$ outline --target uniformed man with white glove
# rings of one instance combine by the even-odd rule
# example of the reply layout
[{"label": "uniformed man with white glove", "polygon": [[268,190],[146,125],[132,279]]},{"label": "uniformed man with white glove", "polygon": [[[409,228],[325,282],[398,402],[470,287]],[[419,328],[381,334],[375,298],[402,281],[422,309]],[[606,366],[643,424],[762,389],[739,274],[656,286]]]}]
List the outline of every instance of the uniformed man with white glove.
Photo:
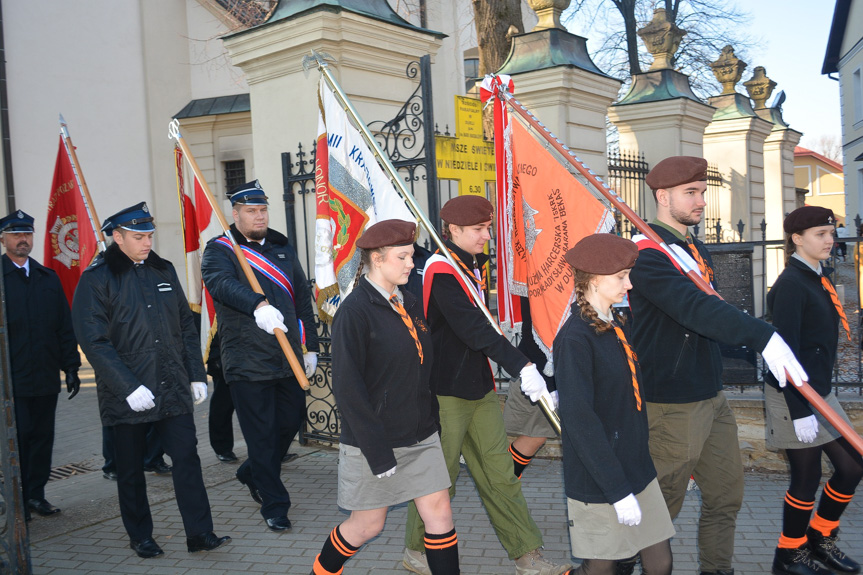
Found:
[{"label": "uniformed man with white glove", "polygon": [[102,424],[113,432],[119,504],[124,526],[130,538],[130,547],[143,559],[164,554],[153,538],[153,524],[147,497],[143,465],[146,434],[150,423],[154,426],[174,466],[172,476],[177,502],[184,524],[189,552],[213,550],[231,539],[214,535],[210,507],[202,476],[193,415],[193,403],[201,403],[207,396],[206,378],[198,335],[188,303],[173,265],[152,251],[155,226],[146,204],[142,202],[107,218],[102,229],[114,241],[82,275],[73,299],[72,318],[77,338],[95,373]]}]

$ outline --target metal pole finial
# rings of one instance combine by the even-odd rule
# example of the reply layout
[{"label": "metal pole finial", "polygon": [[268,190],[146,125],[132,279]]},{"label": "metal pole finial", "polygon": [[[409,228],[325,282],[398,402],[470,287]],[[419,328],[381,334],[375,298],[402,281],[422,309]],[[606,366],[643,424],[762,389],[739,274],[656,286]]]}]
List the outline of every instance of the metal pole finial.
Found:
[{"label": "metal pole finial", "polygon": [[321,51],[319,52],[314,49],[310,50],[310,54],[303,57],[302,64],[304,72],[306,78],[308,78],[309,71],[313,68],[318,68],[320,69],[328,67],[327,61],[336,63],[335,58],[326,52]]}]

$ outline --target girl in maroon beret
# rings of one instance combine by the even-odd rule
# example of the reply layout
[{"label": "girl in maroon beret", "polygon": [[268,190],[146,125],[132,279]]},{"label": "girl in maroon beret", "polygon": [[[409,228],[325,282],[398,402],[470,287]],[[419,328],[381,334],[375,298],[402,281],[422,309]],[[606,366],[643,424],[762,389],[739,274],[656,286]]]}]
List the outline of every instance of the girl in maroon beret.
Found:
[{"label": "girl in maroon beret", "polygon": [[[791,474],[791,481],[784,500],[783,524],[772,568],[774,574],[813,575],[836,572],[858,573],[861,566],[836,547],[840,516],[851,500],[863,474],[863,459],[820,414],[815,411],[793,385],[780,386],[772,375],[768,375],[764,389],[767,418],[767,444],[773,448],[786,450]],[[842,418],[848,419],[832,390],[831,381],[840,336],[850,338],[848,321],[832,282],[825,276],[830,270],[822,267],[821,261],[828,258],[832,248],[835,219],[832,210],[815,206],[805,206],[790,213],[783,222],[786,235],[786,266],[767,295],[768,309],[772,312],[774,326],[799,360],[809,377],[809,383]],[[822,454],[826,454],[835,471],[825,485],[816,512],[812,515],[822,472]],[[815,559],[830,568],[825,570]]]},{"label": "girl in maroon beret", "polygon": [[368,228],[357,242],[365,275],[358,274],[354,290],[345,298],[334,318],[332,338],[333,391],[341,416],[338,495],[338,506],[351,511],[350,517],[332,530],[314,564],[312,575],[341,574],[344,563],[366,542],[382,532],[389,507],[413,500],[426,526],[424,541],[429,568],[434,575],[458,575],[459,569],[457,538],[453,523],[448,489],[451,485],[440,444],[429,383],[432,360],[432,343],[421,305],[411,293],[398,288],[406,284],[413,265],[415,223],[387,219]]},{"label": "girl in maroon beret", "polygon": [[568,574],[614,575],[617,562],[640,554],[644,573],[655,575],[671,574],[673,560],[669,541],[675,532],[658,483],[648,447],[648,422],[639,387],[640,371],[638,360],[627,339],[622,318],[615,317],[612,305],[623,301],[631,285],[628,275],[639,253],[635,243],[612,234],[596,234],[583,239],[563,256],[573,268],[576,298],[571,315],[553,341],[555,376],[559,393],[564,463],[564,482],[568,505],[572,554],[584,560],[581,566]]}]

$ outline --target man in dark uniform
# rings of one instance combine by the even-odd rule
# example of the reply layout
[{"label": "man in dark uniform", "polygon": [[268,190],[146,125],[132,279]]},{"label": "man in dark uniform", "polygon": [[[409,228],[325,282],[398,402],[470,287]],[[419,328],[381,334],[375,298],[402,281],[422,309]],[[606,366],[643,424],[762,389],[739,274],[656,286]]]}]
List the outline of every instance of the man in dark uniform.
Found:
[{"label": "man in dark uniform", "polygon": [[701,222],[705,201],[707,162],[702,158],[679,156],[660,161],[645,178],[654,193],[658,216],[650,226],[676,256],[674,262],[662,246],[642,236],[633,237],[641,252],[631,273],[630,303],[633,316],[633,343],[643,370],[643,389],[650,429],[649,443],[661,488],[673,520],[682,508],[690,476],[694,476],[702,494],[702,511],[699,524],[699,555],[702,574],[731,574],[736,518],[743,499],[743,472],[735,419],[722,390],[722,362],[717,341],[759,349],[772,372],[784,382],[786,368],[797,385],[806,376],[790,349],[770,325],[739,310],[719,298],[702,292],[681,270],[694,268],[707,282],[715,282],[711,257],[702,243],[690,235],[688,227]]},{"label": "man in dark uniform", "polygon": [[213,379],[213,391],[210,401],[210,408],[208,420],[210,443],[218,459],[224,463],[237,463],[238,459],[234,452],[233,415],[235,410],[229,388],[225,380],[222,367],[219,337],[217,333],[210,342],[208,355],[206,364],[207,372]]},{"label": "man in dark uniform", "polygon": [[280,461],[304,421],[306,396],[293,374],[287,359],[273,334],[275,329],[285,331],[294,353],[304,361],[306,374],[311,375],[316,370],[318,345],[310,288],[295,252],[285,236],[268,227],[269,222],[267,197],[258,182],[254,180],[227,193],[233,207],[231,233],[244,252],[265,294],[253,292],[227,238],[222,235],[208,242],[202,261],[202,277],[215,303],[223,370],[248,448],[248,459],[237,470],[237,479],[248,487],[252,496],[261,506],[261,513],[271,531],[286,531],[292,527],[287,515],[291,505],[290,497],[280,476]]},{"label": "man in dark uniform", "polygon": [[19,210],[0,220],[0,241],[7,251],[2,258],[7,303],[6,311],[11,370],[21,468],[23,495],[26,506],[25,515],[29,519],[31,510],[45,517],[62,511],[45,500],[45,486],[49,478],[54,438],[56,407],[61,384],[58,372],[65,371],[69,400],[78,393],[80,386],[78,371],[81,364],[71,320],[69,306],[59,279],[54,271],[41,265],[29,256],[33,246],[34,218]]},{"label": "man in dark uniform", "polygon": [[173,483],[187,538],[188,552],[216,549],[231,538],[214,535],[209,503],[202,476],[193,415],[193,402],[202,403],[207,395],[206,377],[194,321],[174,267],[151,250],[155,226],[146,204],[142,202],[108,218],[101,229],[115,240],[82,275],[74,296],[72,313],[75,329],[84,352],[95,370],[100,413],[103,425],[113,428],[119,504],[124,525],[130,538],[130,547],[143,559],[164,554],[152,537],[153,525],[147,497],[143,466],[143,455],[148,424],[152,424],[162,439],[163,447],[174,463]]}]

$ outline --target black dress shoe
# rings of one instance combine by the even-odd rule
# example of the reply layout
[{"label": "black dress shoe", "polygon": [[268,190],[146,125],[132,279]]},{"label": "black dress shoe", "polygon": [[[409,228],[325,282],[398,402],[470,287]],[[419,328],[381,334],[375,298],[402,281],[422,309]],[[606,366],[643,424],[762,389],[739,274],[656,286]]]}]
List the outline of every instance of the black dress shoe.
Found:
[{"label": "black dress shoe", "polygon": [[287,453],[281,458],[281,463],[285,463],[289,462],[298,457],[298,454],[294,453]]},{"label": "black dress shoe", "polygon": [[103,475],[104,478],[109,480],[116,481],[118,480],[118,476],[116,472],[117,471],[105,471],[104,470]]},{"label": "black dress shoe", "polygon": [[278,532],[290,530],[292,526],[291,522],[287,516],[282,517],[266,518],[266,523],[269,529]]},{"label": "black dress shoe", "polygon": [[253,500],[259,504],[263,504],[262,498],[255,484],[250,480],[245,480],[238,476],[236,476],[238,481],[249,489],[250,494]]},{"label": "black dress shoe", "polygon": [[46,499],[30,499],[27,503],[27,507],[41,516],[48,516],[60,513],[60,509],[53,506]]},{"label": "black dress shoe", "polygon": [[140,541],[131,540],[130,545],[131,549],[135,551],[138,556],[142,558],[152,558],[165,554],[159,546],[151,537]]},{"label": "black dress shoe", "polygon": [[217,548],[232,539],[228,536],[218,537],[213,532],[209,532],[196,536],[187,538],[187,546],[188,552],[192,553],[202,551],[209,551]]},{"label": "black dress shoe", "polygon": [[820,566],[814,559],[808,546],[805,545],[799,548],[776,548],[771,572],[775,575],[832,575],[832,572]]},{"label": "black dress shoe", "polygon": [[861,565],[849,557],[836,546],[836,542],[838,537],[838,528],[834,529],[829,536],[825,536],[818,530],[808,527],[806,534],[809,542],[808,544],[814,558],[820,561],[829,568],[835,571],[845,573],[859,573],[861,569]]},{"label": "black dress shoe", "polygon": [[168,476],[172,475],[172,467],[168,465],[163,461],[161,461],[149,466],[144,466],[144,472],[152,472],[158,476]]},{"label": "black dress shoe", "polygon": [[232,450],[224,453],[217,453],[216,455],[218,459],[222,462],[229,463],[234,463],[238,461],[237,457]]}]

